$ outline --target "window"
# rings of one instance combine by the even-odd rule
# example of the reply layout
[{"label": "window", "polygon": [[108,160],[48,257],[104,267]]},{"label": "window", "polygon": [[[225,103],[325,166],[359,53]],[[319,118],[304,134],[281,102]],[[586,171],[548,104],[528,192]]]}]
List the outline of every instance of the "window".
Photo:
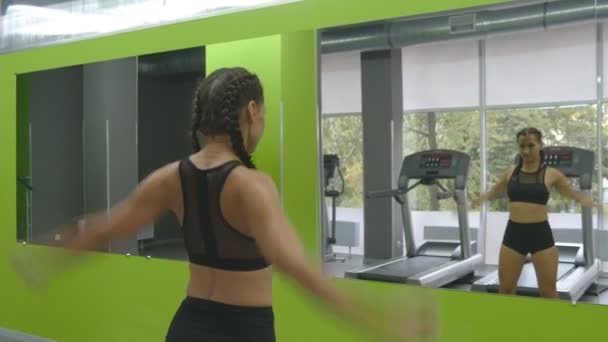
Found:
[{"label": "window", "polygon": [[423,111],[427,109],[446,108],[474,108],[479,106],[479,50],[478,41],[451,41],[434,44],[428,44],[406,47],[402,49],[403,72],[403,92],[404,110],[408,112]]},{"label": "window", "polygon": [[361,92],[361,67],[360,52],[356,51],[351,52],[322,55],[321,60],[321,106],[323,115],[331,114],[362,113]]},{"label": "window", "polygon": [[360,114],[352,115],[330,116],[323,116],[323,154],[337,154],[340,159],[340,165],[345,184],[345,193],[338,199],[337,206],[345,208],[363,208],[363,155],[362,151],[363,145],[362,119]]},{"label": "window", "polygon": [[517,104],[586,101],[596,99],[596,41],[595,24],[584,24],[531,32],[527,31],[506,35],[502,35],[488,38],[486,43],[487,87],[487,104],[491,106],[496,105],[512,105]]}]

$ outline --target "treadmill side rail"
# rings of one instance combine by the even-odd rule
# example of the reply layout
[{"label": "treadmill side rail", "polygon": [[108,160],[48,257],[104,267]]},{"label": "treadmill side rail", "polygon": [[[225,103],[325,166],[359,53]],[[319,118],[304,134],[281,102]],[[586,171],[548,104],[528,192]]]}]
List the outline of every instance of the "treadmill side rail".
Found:
[{"label": "treadmill side rail", "polygon": [[410,258],[404,257],[396,258],[379,262],[374,264],[361,266],[361,267],[345,272],[345,278],[358,278],[358,275],[364,273],[389,265],[403,261]]},{"label": "treadmill side rail", "polygon": [[472,284],[471,291],[476,292],[489,292],[489,286],[498,283],[497,272],[493,272],[476,281]]},{"label": "treadmill side rail", "polygon": [[475,268],[483,263],[483,256],[480,254],[475,254],[469,258],[462,260],[455,260],[435,268],[417,274],[407,280],[408,284],[437,288],[446,285],[463,277],[473,272]]},{"label": "treadmill side rail", "polygon": [[560,298],[570,300],[574,302],[578,301],[589,287],[595,283],[599,275],[599,264],[596,259],[595,262],[589,267],[580,266],[557,282],[557,290]]}]

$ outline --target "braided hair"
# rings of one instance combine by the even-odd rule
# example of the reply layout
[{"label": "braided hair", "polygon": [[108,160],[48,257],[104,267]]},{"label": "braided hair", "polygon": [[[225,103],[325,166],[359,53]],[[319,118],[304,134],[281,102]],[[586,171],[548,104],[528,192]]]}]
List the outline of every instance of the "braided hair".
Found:
[{"label": "braided hair", "polygon": [[[520,130],[516,135],[516,138],[518,141],[521,136],[534,135],[537,139],[539,143],[543,143],[543,136],[541,132],[541,131],[536,128],[532,127],[528,127]],[[544,161],[544,152],[541,148],[540,153],[540,166],[541,168]],[[518,167],[521,168],[523,164],[523,160],[524,159],[520,158],[519,159]]]},{"label": "braided hair", "polygon": [[240,111],[251,101],[262,104],[264,100],[263,88],[258,77],[243,68],[223,68],[215,71],[201,82],[196,90],[193,103],[193,112],[191,130],[192,146],[195,152],[199,151],[201,147],[198,137],[199,132],[205,136],[212,136],[225,134],[229,135],[233,149],[243,164],[249,168],[256,169],[251,156],[245,147],[240,125]]}]

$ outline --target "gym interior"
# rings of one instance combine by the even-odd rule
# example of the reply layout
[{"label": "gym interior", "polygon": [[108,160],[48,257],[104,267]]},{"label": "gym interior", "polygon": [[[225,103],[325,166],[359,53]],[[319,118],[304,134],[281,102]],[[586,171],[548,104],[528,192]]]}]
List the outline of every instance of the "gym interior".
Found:
[{"label": "gym interior", "polygon": [[[285,210],[309,254],[341,288],[385,300],[404,295],[433,294],[440,306],[439,341],[600,340],[608,313],[608,153],[608,0],[507,1],[493,0],[383,1],[374,5],[362,0],[225,1],[214,5],[195,1],[0,0],[0,187],[0,251],[27,248],[45,255],[63,238],[53,229],[85,213],[107,209],[124,197],[152,170],[188,155],[192,95],[198,80],[219,67],[244,66],[259,75],[265,87],[266,133],[253,157],[259,169],[273,177]],[[187,258],[178,221],[167,215],[129,239],[114,241],[92,254],[89,266],[61,276],[42,292],[29,291],[4,257],[0,259],[0,341],[162,341],[176,307],[183,297],[188,274]],[[559,252],[558,300],[540,299],[533,267],[526,262],[514,296],[498,295],[498,254],[509,214],[507,198],[474,205],[479,194],[489,190],[506,168],[518,162],[517,130],[535,126],[544,133],[544,163],[565,173],[574,188],[593,197],[596,206],[590,210],[552,190],[548,206],[550,222]],[[273,285],[278,341],[370,341],[364,330],[333,314],[282,274],[276,274]]]}]

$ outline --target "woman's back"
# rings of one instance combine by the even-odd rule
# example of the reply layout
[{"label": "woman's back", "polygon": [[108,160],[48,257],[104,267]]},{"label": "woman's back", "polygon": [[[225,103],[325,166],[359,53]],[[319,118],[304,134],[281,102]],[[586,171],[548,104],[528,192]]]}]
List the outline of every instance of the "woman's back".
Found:
[{"label": "woman's back", "polygon": [[190,261],[190,278],[188,289],[189,296],[230,304],[246,306],[272,306],[272,271],[264,259],[250,231],[256,227],[248,227],[243,217],[243,209],[239,193],[244,187],[253,186],[260,173],[241,166],[240,162],[219,156],[210,156],[203,148],[201,152],[172,165],[170,187],[175,206],[173,210],[181,224]]}]

